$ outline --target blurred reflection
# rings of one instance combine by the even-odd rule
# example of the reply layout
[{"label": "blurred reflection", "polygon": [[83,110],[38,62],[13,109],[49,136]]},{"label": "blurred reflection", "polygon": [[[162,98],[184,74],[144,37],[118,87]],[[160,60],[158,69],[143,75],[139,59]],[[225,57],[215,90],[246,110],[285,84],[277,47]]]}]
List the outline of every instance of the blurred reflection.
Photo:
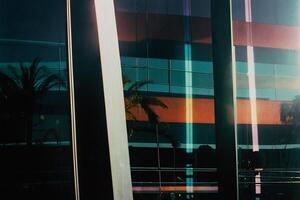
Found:
[{"label": "blurred reflection", "polygon": [[[59,75],[50,73],[46,66],[39,66],[40,62],[37,57],[30,65],[25,65],[21,63],[16,67],[9,65],[7,68],[9,73],[0,72],[0,112],[3,133],[10,133],[12,128],[19,125],[20,131],[24,135],[20,138],[21,142],[23,138],[28,146],[32,146],[32,138],[33,126],[36,126],[33,121],[35,111],[39,109],[38,107],[41,99],[46,96],[49,91],[55,87],[63,85],[63,82]],[[43,136],[43,138],[48,136],[52,131],[57,141],[59,136],[58,136],[55,130],[46,130]],[[2,138],[4,141],[9,139],[9,134],[7,138]]]},{"label": "blurred reflection", "polygon": [[1,0],[0,13],[0,158],[1,162],[0,169],[0,190],[1,198],[5,199],[58,200],[74,200],[73,170],[71,143],[70,139],[69,100],[68,88],[65,28],[66,12],[65,2],[58,0],[45,1],[31,0],[25,1]]},{"label": "blurred reflection", "polygon": [[300,166],[297,161],[296,163],[294,158],[293,152],[289,150],[294,144],[294,146],[300,143],[300,95],[298,95],[290,102],[283,102],[281,103],[280,112],[280,118],[282,122],[286,125],[290,127],[285,134],[281,137],[280,137],[278,142],[284,144],[283,149],[279,156],[279,161],[283,166],[281,167],[291,168],[295,168],[300,167]]},{"label": "blurred reflection", "polygon": [[241,199],[299,199],[299,158],[299,136],[298,125],[300,84],[299,73],[299,38],[299,1],[295,0],[290,1],[270,0],[233,0],[233,27],[237,72],[238,131],[240,196]]},{"label": "blurred reflection", "polygon": [[127,122],[127,126],[129,130],[129,146],[134,194],[134,199],[216,199],[217,193],[214,126],[214,106],[213,77],[211,47],[210,12],[210,1],[184,0],[161,1],[153,0],[115,0],[117,26],[123,76]]}]

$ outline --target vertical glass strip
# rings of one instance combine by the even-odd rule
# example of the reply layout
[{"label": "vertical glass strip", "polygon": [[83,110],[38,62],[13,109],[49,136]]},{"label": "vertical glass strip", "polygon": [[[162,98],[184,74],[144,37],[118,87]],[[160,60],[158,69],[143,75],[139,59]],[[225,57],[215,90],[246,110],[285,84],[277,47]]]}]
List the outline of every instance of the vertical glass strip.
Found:
[{"label": "vertical glass strip", "polygon": [[299,170],[299,138],[298,122],[300,85],[299,80],[299,49],[300,39],[299,35],[300,19],[299,10],[300,2],[295,0],[290,1],[270,0],[259,1],[255,0],[233,0],[233,24],[234,40],[237,68],[237,90],[238,114],[237,112],[239,165],[240,199],[298,199],[300,195],[298,191],[300,186],[298,178]]}]

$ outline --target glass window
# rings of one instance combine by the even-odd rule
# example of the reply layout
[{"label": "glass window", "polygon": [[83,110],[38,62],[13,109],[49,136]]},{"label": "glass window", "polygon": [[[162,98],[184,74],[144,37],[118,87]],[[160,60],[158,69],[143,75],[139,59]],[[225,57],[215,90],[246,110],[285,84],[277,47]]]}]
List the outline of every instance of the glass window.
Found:
[{"label": "glass window", "polygon": [[[255,71],[256,75],[271,76],[271,77],[275,75],[275,65],[271,64],[259,63],[255,63]],[[245,63],[246,65],[247,67],[247,63]]]},{"label": "glass window", "polygon": [[192,71],[194,72],[207,73],[211,73],[212,75],[213,71],[213,67],[211,62],[197,61],[192,61]]},{"label": "glass window", "polygon": [[[116,0],[116,17],[120,50],[122,65],[125,66],[126,57],[133,57],[148,61],[146,67],[148,75],[147,91],[135,92],[125,91],[125,99],[132,178],[134,200],[144,199],[217,199],[216,157],[215,152],[213,83],[211,42],[210,17],[210,1],[178,0],[150,0],[140,1]],[[135,77],[133,69],[123,73],[131,77],[133,84],[142,84]],[[143,3],[145,10],[139,9],[139,5]]]},{"label": "glass window", "polygon": [[149,67],[151,68],[155,68],[168,69],[169,65],[169,63],[167,59],[154,59],[152,58],[147,60],[149,60]]},{"label": "glass window", "polygon": [[65,1],[55,0],[45,0],[41,1],[35,0],[22,1],[10,0],[1,0],[0,5],[0,131],[0,156],[1,160],[0,173],[0,194],[3,199],[29,199],[33,200],[44,199],[70,200],[74,199],[73,165],[71,143],[70,117],[68,84],[66,42],[66,8]]},{"label": "glass window", "polygon": [[247,73],[248,68],[247,70],[247,64],[244,62],[238,62],[237,60],[236,65],[236,72],[239,73],[245,73],[243,74]]},{"label": "glass window", "polygon": [[[291,0],[287,3],[283,1],[279,0],[266,0],[262,1],[258,0],[253,0],[252,3],[252,8],[253,22],[278,25],[294,26],[298,26],[300,25],[299,20],[300,16],[299,14],[299,10],[300,2],[297,0]],[[271,10],[267,12],[266,11],[266,10]]]},{"label": "glass window", "polygon": [[171,85],[174,86],[191,86],[191,84],[190,83],[186,85],[186,80],[185,73],[188,73],[190,75],[191,73],[190,72],[178,71],[171,71]]},{"label": "glass window", "polygon": [[196,88],[201,88],[212,89],[213,87],[213,83],[212,74],[195,73],[192,74],[193,87]]},{"label": "glass window", "polygon": [[169,83],[169,75],[168,70],[156,69],[149,69],[149,81],[156,84],[168,85]]},{"label": "glass window", "polygon": [[[299,138],[300,132],[298,119],[300,102],[299,97],[300,93],[299,70],[299,50],[300,38],[298,32],[300,23],[299,0],[284,1],[278,0],[243,0],[244,4],[233,8],[233,12],[244,13],[244,18],[233,17],[234,44],[236,48],[237,72],[237,87],[238,91],[237,106],[239,170],[239,189],[240,199],[300,199],[298,178],[299,170]],[[247,77],[241,76],[241,72],[246,73]],[[241,71],[241,62],[244,63]]]}]

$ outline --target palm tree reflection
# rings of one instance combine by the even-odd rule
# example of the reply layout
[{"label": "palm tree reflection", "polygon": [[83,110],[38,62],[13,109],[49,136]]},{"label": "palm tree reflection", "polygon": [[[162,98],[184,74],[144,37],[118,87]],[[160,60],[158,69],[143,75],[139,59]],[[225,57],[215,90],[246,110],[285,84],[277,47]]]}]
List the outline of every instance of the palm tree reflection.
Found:
[{"label": "palm tree reflection", "polygon": [[25,142],[28,146],[32,146],[33,122],[33,117],[39,105],[39,101],[52,89],[60,85],[64,85],[62,79],[56,74],[50,73],[47,67],[40,65],[40,59],[35,58],[29,66],[22,63],[17,67],[9,65],[7,73],[3,72],[0,72],[0,105],[1,131],[6,138],[6,142],[12,142],[11,140],[17,140],[13,142]]},{"label": "palm tree reflection", "polygon": [[290,131],[285,133],[280,139],[280,142],[284,144],[284,148],[280,156],[280,162],[285,163],[286,167],[292,167],[291,164],[291,155],[289,154],[294,153],[288,149],[288,145],[291,144],[298,144],[300,141],[300,95],[298,95],[290,102],[285,102],[281,103],[280,110],[280,119],[282,123],[289,126]]},{"label": "palm tree reflection", "polygon": [[[128,129],[129,139],[135,134],[144,132],[149,133],[154,133],[157,137],[161,136],[168,140],[172,144],[173,148],[179,146],[179,141],[172,136],[168,133],[168,126],[165,124],[161,124],[159,116],[154,109],[154,107],[158,107],[164,109],[168,109],[167,105],[158,98],[153,96],[145,95],[141,94],[141,89],[146,85],[151,83],[151,81],[139,81],[133,82],[123,75],[123,86],[125,90],[125,109]],[[138,108],[142,109],[145,114],[146,114],[148,121],[147,123],[143,123],[139,122],[137,117],[133,110]]]}]

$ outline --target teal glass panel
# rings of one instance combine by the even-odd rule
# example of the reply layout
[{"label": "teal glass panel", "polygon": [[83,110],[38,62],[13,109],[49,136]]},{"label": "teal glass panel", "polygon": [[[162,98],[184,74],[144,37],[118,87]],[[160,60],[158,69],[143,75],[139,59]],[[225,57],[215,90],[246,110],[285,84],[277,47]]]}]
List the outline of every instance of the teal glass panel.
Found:
[{"label": "teal glass panel", "polygon": [[[213,72],[212,62],[210,4],[210,0],[114,0],[123,75],[130,79],[124,86],[125,101],[132,180],[134,200],[197,199],[217,199],[217,176],[215,148]],[[143,79],[137,78],[136,69],[144,69],[148,75]]]},{"label": "teal glass panel", "polygon": [[0,163],[0,198],[14,200],[20,199],[41,200],[75,200],[74,189],[70,118],[68,72],[67,64],[66,13],[66,1],[54,0],[45,0],[41,1],[35,0],[20,1],[12,0],[0,0],[0,7]]},{"label": "teal glass panel", "polygon": [[149,80],[151,83],[164,85],[168,85],[169,83],[169,72],[168,70],[156,69],[149,69]]}]

